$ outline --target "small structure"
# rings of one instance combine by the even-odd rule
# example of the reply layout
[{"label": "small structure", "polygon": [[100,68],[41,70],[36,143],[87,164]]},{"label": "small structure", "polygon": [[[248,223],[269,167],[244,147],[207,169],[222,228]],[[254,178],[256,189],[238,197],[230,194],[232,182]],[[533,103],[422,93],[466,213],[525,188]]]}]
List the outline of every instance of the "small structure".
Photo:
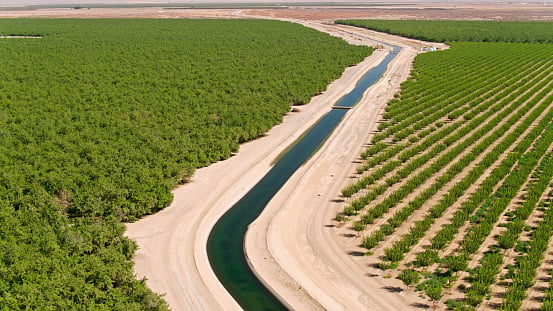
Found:
[{"label": "small structure", "polygon": [[354,108],[350,106],[333,106],[332,109],[344,110],[348,110]]}]

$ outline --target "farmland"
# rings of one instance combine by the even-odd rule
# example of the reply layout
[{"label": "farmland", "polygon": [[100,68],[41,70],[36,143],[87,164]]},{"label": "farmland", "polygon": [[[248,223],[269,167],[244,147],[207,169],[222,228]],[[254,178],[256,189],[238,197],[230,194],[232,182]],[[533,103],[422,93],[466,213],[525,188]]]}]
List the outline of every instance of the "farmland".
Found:
[{"label": "farmland", "polygon": [[406,20],[397,20],[392,22],[384,20],[338,20],[337,23],[362,27],[373,30],[417,39],[437,42],[456,41],[485,42],[502,42],[553,43],[553,29],[551,29],[551,23],[543,22],[525,22],[519,21],[515,22],[493,21],[448,21],[428,20],[424,21]]},{"label": "farmland", "polygon": [[[336,219],[358,233],[351,235],[364,250],[370,264],[402,280],[404,284],[423,293],[436,304],[445,303],[451,308],[474,308],[510,310],[533,308],[551,310],[551,286],[546,290],[538,290],[537,280],[549,280],[546,257],[550,258],[551,219],[553,130],[553,45],[549,43],[551,23],[521,23],[374,21],[349,20],[342,23],[386,31],[421,39],[448,42],[452,48],[444,51],[421,54],[415,60],[410,78],[402,84],[402,89],[389,103],[370,145],[361,155],[363,161],[356,170],[356,181],[341,190],[346,199]],[[478,36],[472,36],[470,29],[482,29]]]},{"label": "farmland", "polygon": [[325,90],[328,83],[339,76],[345,68],[358,62],[370,53],[370,48],[350,46],[343,41],[295,24],[270,21],[230,20],[46,20],[0,20],[1,35],[43,36],[38,40],[12,38],[0,40],[0,150],[0,223],[0,307],[7,309],[78,309],[82,304],[92,308],[116,310],[162,309],[166,307],[161,299],[146,288],[143,280],[135,280],[131,260],[136,248],[134,243],[122,236],[124,228],[120,221],[129,221],[164,208],[173,199],[170,190],[177,184],[188,182],[195,169],[229,157],[238,150],[238,144],[259,137],[280,121],[292,104],[304,104],[314,95]]}]

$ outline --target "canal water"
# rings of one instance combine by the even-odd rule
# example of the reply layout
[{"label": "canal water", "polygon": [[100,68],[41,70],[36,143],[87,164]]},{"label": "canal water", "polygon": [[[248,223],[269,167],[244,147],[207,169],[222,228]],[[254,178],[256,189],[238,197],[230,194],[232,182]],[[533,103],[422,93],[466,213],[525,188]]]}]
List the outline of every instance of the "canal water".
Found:
[{"label": "canal water", "polygon": [[[295,171],[308,160],[315,151],[319,148],[342,119],[348,111],[344,109],[333,109],[316,123],[313,127],[282,156],[269,171],[251,190],[220,218],[212,230],[208,239],[207,248],[208,255],[211,266],[219,280],[244,310],[286,310],[286,308],[256,277],[247,263],[244,250],[244,238],[249,224],[253,222],[260,214],[268,203]],[[353,107],[361,98],[365,90],[377,81],[386,70],[388,63],[396,56],[401,48],[393,46],[394,51],[386,56],[380,64],[369,71],[360,79],[353,90],[338,101],[334,106],[341,107]]]}]

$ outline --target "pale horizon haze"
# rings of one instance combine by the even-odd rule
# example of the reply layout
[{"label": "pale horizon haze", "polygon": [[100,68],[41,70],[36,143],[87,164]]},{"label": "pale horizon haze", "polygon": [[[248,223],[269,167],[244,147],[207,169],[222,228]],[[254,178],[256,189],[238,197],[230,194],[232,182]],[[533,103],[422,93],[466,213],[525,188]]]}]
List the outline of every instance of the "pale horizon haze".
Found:
[{"label": "pale horizon haze", "polygon": [[276,0],[191,0],[131,0],[0,0],[0,7],[13,6],[11,7],[37,5],[72,5],[95,4],[180,4],[199,4],[203,3],[207,4],[218,3],[224,4],[225,3],[286,3],[370,3],[553,3],[553,0],[543,0],[539,1],[535,0],[523,1],[493,0],[417,0],[368,0],[363,1],[347,0],[284,0],[282,1]]}]

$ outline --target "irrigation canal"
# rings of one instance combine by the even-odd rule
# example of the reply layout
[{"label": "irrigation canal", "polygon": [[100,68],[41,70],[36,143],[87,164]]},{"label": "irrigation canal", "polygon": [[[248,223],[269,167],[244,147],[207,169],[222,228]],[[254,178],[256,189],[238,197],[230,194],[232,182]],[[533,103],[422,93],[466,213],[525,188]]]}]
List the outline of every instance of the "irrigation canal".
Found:
[{"label": "irrigation canal", "polygon": [[388,65],[402,49],[393,45],[393,52],[387,55],[381,63],[367,72],[357,83],[354,89],[338,101],[330,112],[322,118],[294,145],[282,156],[262,179],[241,199],[219,219],[210,233],[207,245],[208,256],[211,266],[219,280],[244,310],[287,310],[286,306],[275,297],[257,278],[251,270],[247,262],[244,247],[244,239],[248,227],[261,213],[268,203],[295,171],[309,159],[312,155],[323,143],[340,122],[348,110],[347,107],[352,107],[359,102],[365,91],[379,79],[386,70]]}]

